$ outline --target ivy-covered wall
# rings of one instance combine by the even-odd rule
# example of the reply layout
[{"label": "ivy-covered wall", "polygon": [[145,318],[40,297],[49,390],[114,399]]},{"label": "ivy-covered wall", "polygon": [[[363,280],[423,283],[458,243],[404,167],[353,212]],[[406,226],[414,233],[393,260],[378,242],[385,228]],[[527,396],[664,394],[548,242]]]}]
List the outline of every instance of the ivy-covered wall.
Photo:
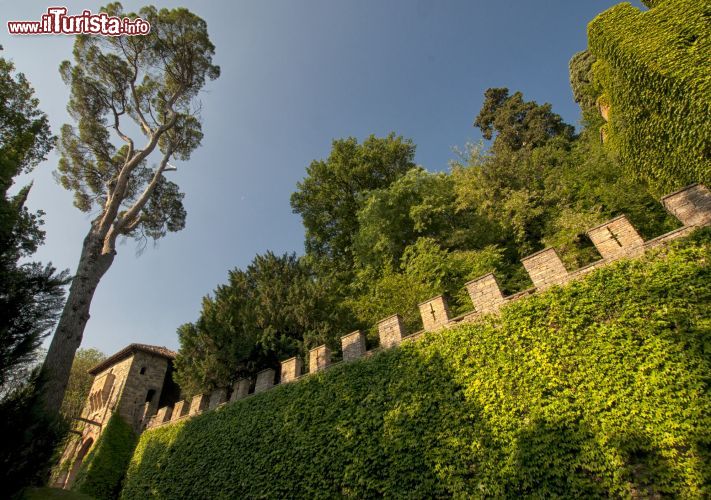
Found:
[{"label": "ivy-covered wall", "polygon": [[711,30],[708,23],[711,18],[711,2],[697,0],[667,0],[647,3],[654,8],[643,12],[627,3],[622,3],[598,15],[588,26],[589,50],[597,60],[593,67],[594,77],[601,99],[610,105],[609,123],[605,125],[606,142],[628,170],[646,180],[661,194],[694,182],[708,183],[711,178],[711,119]]},{"label": "ivy-covered wall", "polygon": [[108,500],[117,498],[119,494],[123,477],[136,445],[137,436],[129,424],[125,421],[115,412],[108,422],[97,443],[87,456],[82,464],[72,489],[91,496],[98,500]]},{"label": "ivy-covered wall", "polygon": [[459,497],[547,497],[674,496],[697,498],[711,495],[711,288],[711,231],[706,229],[642,259],[619,262],[591,273],[585,279],[509,305],[497,318],[425,335],[422,339],[355,362],[337,365],[326,371],[187,420],[143,433],[131,461],[121,497],[125,499],[164,498],[208,498]]}]

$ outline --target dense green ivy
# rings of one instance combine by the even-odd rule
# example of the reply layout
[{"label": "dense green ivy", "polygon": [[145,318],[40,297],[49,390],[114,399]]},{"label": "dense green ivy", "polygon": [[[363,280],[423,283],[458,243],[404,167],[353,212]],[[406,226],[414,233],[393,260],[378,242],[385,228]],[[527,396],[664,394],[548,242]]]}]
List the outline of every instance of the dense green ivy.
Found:
[{"label": "dense green ivy", "polygon": [[590,498],[668,496],[698,498],[711,495],[711,287],[711,231],[706,230],[642,259],[623,261],[594,272],[582,280],[509,305],[498,317],[436,333],[356,362],[336,365],[323,372],[188,420],[143,433],[131,461],[122,493],[122,499],[191,498],[481,497]]},{"label": "dense green ivy", "polygon": [[602,13],[588,26],[589,50],[597,59],[593,71],[602,97],[608,99],[611,106],[610,121],[606,124],[608,143],[628,170],[646,180],[661,194],[693,182],[708,183],[711,179],[711,68],[711,31],[709,27],[711,4],[706,0],[668,0],[654,3],[654,7],[644,13],[625,2]]},{"label": "dense green ivy", "polygon": [[97,443],[82,464],[72,489],[79,492],[87,494],[99,500],[105,500],[117,498],[119,494],[123,477],[136,445],[137,436],[133,430],[116,412],[109,420]]}]

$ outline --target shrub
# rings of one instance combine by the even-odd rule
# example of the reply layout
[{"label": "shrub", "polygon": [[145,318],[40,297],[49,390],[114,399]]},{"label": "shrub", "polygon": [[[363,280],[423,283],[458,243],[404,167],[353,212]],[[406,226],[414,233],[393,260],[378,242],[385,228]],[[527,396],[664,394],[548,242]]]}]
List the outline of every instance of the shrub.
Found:
[{"label": "shrub", "polygon": [[46,412],[41,402],[43,383],[39,370],[35,370],[26,382],[0,400],[0,474],[0,492],[11,498],[24,487],[43,484],[47,481],[55,450],[66,434],[69,424],[58,414],[51,414]]},{"label": "shrub", "polygon": [[659,251],[655,258],[622,261],[594,272],[584,279],[510,305],[498,316],[436,333],[356,362],[335,365],[329,370],[184,421],[143,433],[130,464],[121,498],[199,498],[468,497],[577,497],[662,496],[701,497],[710,495],[711,399],[708,388],[711,373],[710,230],[704,230],[691,239]]}]

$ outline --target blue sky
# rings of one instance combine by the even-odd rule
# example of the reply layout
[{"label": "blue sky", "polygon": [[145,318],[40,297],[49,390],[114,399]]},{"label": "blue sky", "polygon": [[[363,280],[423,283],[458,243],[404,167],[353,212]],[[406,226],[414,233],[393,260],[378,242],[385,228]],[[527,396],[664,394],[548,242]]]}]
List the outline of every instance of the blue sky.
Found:
[{"label": "blue sky", "polygon": [[[571,124],[580,118],[568,84],[568,60],[586,46],[586,24],[597,14],[618,2],[611,0],[471,0],[467,1],[343,0],[254,0],[250,1],[156,2],[159,7],[185,6],[206,20],[223,75],[202,94],[205,139],[201,148],[171,176],[186,191],[187,227],[136,255],[136,244],[130,240],[118,247],[118,257],[96,291],[82,345],[111,353],[134,341],[178,348],[176,327],[198,317],[202,297],[226,280],[228,269],[246,266],[257,252],[303,252],[303,229],[298,216],[291,213],[289,197],[311,160],[327,157],[333,138],[353,136],[360,140],[370,134],[384,135],[391,131],[413,139],[417,147],[416,162],[429,170],[447,170],[453,147],[482,138],[472,124],[487,88],[503,86],[522,91],[527,99],[550,103]],[[7,20],[37,20],[51,3],[0,0],[2,56],[13,60],[32,83],[55,132],[70,119],[65,110],[69,92],[56,71],[62,60],[71,58],[72,36],[11,37],[4,26]],[[89,216],[72,207],[72,195],[55,183],[51,174],[58,160],[54,154],[21,182],[35,181],[28,206],[46,211],[46,242],[35,258],[74,271],[82,242],[89,226]],[[100,2],[61,2],[73,15],[87,8],[97,11]],[[138,10],[144,3],[123,1],[126,11]]]}]

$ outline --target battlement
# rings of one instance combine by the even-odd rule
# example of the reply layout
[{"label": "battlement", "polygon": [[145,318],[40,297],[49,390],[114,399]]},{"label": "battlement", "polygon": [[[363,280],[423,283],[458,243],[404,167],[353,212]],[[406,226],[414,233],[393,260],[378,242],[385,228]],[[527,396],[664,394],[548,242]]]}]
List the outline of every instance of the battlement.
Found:
[{"label": "battlement", "polygon": [[[446,298],[442,294],[418,304],[424,330],[407,335],[400,315],[392,315],[378,322],[377,326],[380,342],[378,349],[392,348],[404,341],[412,341],[427,333],[467,322],[475,321],[485,315],[494,314],[507,304],[581,277],[593,270],[619,259],[643,254],[646,250],[685,236],[698,227],[711,225],[711,192],[702,184],[694,184],[662,198],[662,203],[669,212],[681,221],[682,227],[645,242],[624,214],[589,229],[587,233],[602,258],[577,270],[568,271],[554,248],[547,248],[525,257],[521,261],[533,283],[533,288],[508,296],[504,295],[494,274],[490,273],[464,284],[475,310],[452,319]],[[181,401],[172,408],[160,408],[149,422],[148,427],[158,426],[217,407],[226,400],[226,389],[218,389],[210,394],[196,395],[190,406],[189,414],[185,409],[186,403]],[[329,368],[331,364],[331,352],[327,346],[321,345],[309,350],[309,374],[302,374],[302,360],[297,357],[281,362],[281,385]],[[269,390],[275,386],[275,370],[268,369],[257,373],[253,394],[249,394],[250,381],[246,379],[238,380],[233,387],[230,402]],[[364,332],[358,330],[341,337],[343,363],[369,356],[372,351],[367,351]]]}]

